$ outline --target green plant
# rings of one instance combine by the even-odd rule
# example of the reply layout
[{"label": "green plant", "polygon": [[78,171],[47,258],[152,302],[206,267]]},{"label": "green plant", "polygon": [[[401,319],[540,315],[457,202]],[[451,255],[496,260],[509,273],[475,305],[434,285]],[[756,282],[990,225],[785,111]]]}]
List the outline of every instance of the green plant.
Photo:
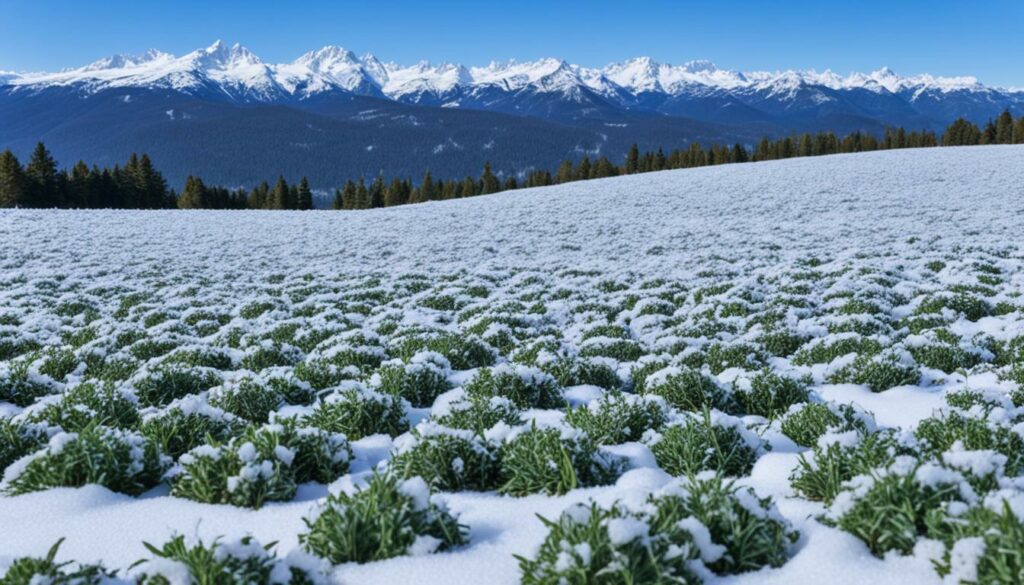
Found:
[{"label": "green plant", "polygon": [[9,467],[5,475],[6,481],[4,491],[13,495],[59,487],[79,487],[93,483],[101,485],[113,491],[134,495],[138,495],[157,484],[170,463],[170,459],[160,453],[155,443],[136,433],[101,427],[87,427],[79,433],[59,433],[51,437],[46,447],[31,457],[18,461],[19,468],[14,471]]},{"label": "green plant", "polygon": [[908,353],[887,349],[875,355],[862,355],[857,357],[851,362],[827,375],[826,380],[831,383],[849,383],[866,385],[874,392],[881,392],[897,386],[916,384],[920,379],[920,370]]},{"label": "green plant", "polygon": [[787,411],[792,405],[805,402],[809,399],[808,381],[775,374],[769,368],[759,372],[750,378],[744,377],[737,379],[733,386],[732,397],[738,405],[740,411],[747,414],[762,416],[771,419],[775,418]]},{"label": "green plant", "polygon": [[139,430],[141,434],[155,443],[163,453],[176,460],[183,454],[205,443],[218,443],[226,441],[243,427],[243,422],[232,415],[211,406],[201,396],[190,396],[174,402],[163,409],[152,409],[142,415],[142,422]]},{"label": "green plant", "polygon": [[460,370],[491,366],[496,358],[495,351],[487,344],[474,336],[465,336],[448,332],[435,332],[435,333],[415,335],[401,338],[394,348],[394,354],[404,360],[408,360],[421,351],[427,350],[439,353],[447,359],[453,369]]},{"label": "green plant", "polygon": [[135,428],[140,420],[134,396],[115,388],[113,384],[104,384],[83,383],[74,386],[66,390],[59,400],[52,400],[31,411],[28,416],[33,422],[42,422],[59,427],[66,432],[78,432],[89,426],[98,425],[124,429]]},{"label": "green plant", "polygon": [[179,468],[171,477],[171,495],[204,503],[233,505],[258,509],[267,501],[288,501],[294,497],[296,490],[295,479],[289,468],[295,453],[288,449],[261,453],[252,441],[234,442],[223,445],[200,445],[179,457]]},{"label": "green plant", "polygon": [[56,563],[56,554],[65,539],[61,538],[50,549],[44,558],[27,557],[16,558],[0,577],[0,585],[99,585],[108,581],[112,575],[101,565],[83,565],[70,562]]},{"label": "green plant", "polygon": [[640,440],[645,432],[661,427],[669,418],[670,410],[666,402],[658,396],[637,396],[615,391],[606,394],[585,406],[567,410],[565,419],[568,424],[585,432],[595,442],[602,445],[613,445]]},{"label": "green plant", "polygon": [[779,428],[783,434],[802,447],[813,447],[827,431],[842,432],[856,430],[866,433],[874,432],[876,428],[875,422],[871,414],[854,406],[831,402],[829,403],[813,403],[795,404],[781,417]]},{"label": "green plant", "polygon": [[160,366],[133,376],[129,382],[142,406],[164,406],[175,400],[190,395],[199,393],[220,384],[221,378],[218,372],[214,370],[173,365]]},{"label": "green plant", "polygon": [[699,414],[688,414],[671,423],[658,432],[651,431],[645,435],[644,441],[652,451],[659,466],[668,473],[675,476],[696,474],[702,471],[711,470],[730,476],[742,476],[750,472],[754,463],[766,447],[758,437],[746,429],[739,419],[714,411],[706,410]]},{"label": "green plant", "polygon": [[426,422],[396,440],[394,453],[388,467],[404,478],[421,477],[434,489],[441,491],[460,491],[467,490],[484,491],[496,489],[501,485],[501,467],[498,446],[471,431],[451,429]]},{"label": "green plant", "polygon": [[324,396],[315,404],[313,411],[306,417],[306,424],[332,432],[342,433],[351,440],[357,440],[370,435],[381,433],[396,436],[408,431],[409,425],[402,399],[396,396],[383,394],[370,390],[356,382],[347,382],[331,393]]},{"label": "green plant", "polygon": [[861,539],[875,555],[880,557],[888,551],[895,551],[901,554],[910,554],[919,538],[928,532],[928,515],[941,510],[950,502],[963,502],[973,496],[973,492],[963,494],[966,483],[960,474],[931,463],[922,463],[910,456],[899,456],[888,466],[854,478],[847,482],[828,510],[823,520]]},{"label": "green plant", "polygon": [[823,436],[817,441],[810,456],[801,454],[790,478],[791,485],[795,491],[807,499],[822,501],[829,505],[841,491],[844,484],[855,476],[868,473],[877,468],[889,466],[898,455],[908,455],[912,452],[908,447],[901,445],[893,433],[885,432],[864,434],[856,429]]},{"label": "green plant", "polygon": [[476,375],[463,386],[467,394],[486,397],[499,396],[509,398],[518,408],[557,408],[563,406],[565,402],[561,389],[553,377],[536,368],[511,364],[503,364],[495,367],[478,370]]},{"label": "green plant", "polygon": [[466,530],[447,510],[442,501],[431,496],[428,485],[422,478],[400,479],[395,475],[373,473],[366,486],[350,494],[345,492],[330,495],[305,521],[308,530],[299,535],[300,542],[306,550],[335,564],[351,562],[364,563],[408,554],[419,555],[444,550],[464,544],[468,541]]},{"label": "green plant", "polygon": [[726,411],[734,410],[734,404],[729,393],[712,378],[698,370],[683,366],[665,368],[647,377],[644,383],[644,393],[662,397],[671,406],[679,410],[692,412],[710,408]]},{"label": "green plant", "polygon": [[435,404],[431,413],[431,419],[441,425],[452,428],[469,430],[481,435],[499,423],[503,423],[510,426],[515,426],[522,423],[521,410],[514,405],[507,397],[495,396],[467,395],[463,390],[461,394],[442,404]]},{"label": "green plant", "polygon": [[450,389],[447,378],[450,372],[450,366],[446,358],[435,352],[421,352],[414,355],[408,364],[398,360],[383,363],[371,379],[370,383],[380,392],[399,396],[407,400],[415,407],[430,407],[438,396]]},{"label": "green plant", "polygon": [[699,553],[688,532],[678,527],[670,527],[668,533],[653,533],[645,518],[619,505],[604,509],[594,504],[576,504],[565,511],[554,521],[539,517],[549,532],[532,558],[518,556],[522,585],[618,585],[622,584],[679,585],[695,585],[702,582],[690,565]]},{"label": "green plant", "polygon": [[0,418],[0,473],[16,460],[30,453],[39,449],[46,444],[51,436],[59,430],[53,429],[44,424],[32,423],[21,420],[16,420],[9,418]]},{"label": "green plant", "polygon": [[540,428],[534,423],[527,427],[515,429],[503,440],[500,453],[502,478],[506,479],[499,492],[515,496],[523,496],[535,493],[544,493],[550,495],[560,495],[578,487],[605,485],[614,481],[625,469],[624,461],[615,456],[601,451],[596,443],[581,431],[555,428]]},{"label": "green plant", "polygon": [[259,378],[245,376],[236,378],[229,378],[220,385],[210,390],[208,396],[210,405],[241,418],[256,423],[266,423],[271,413],[284,406],[285,400],[279,393]]},{"label": "green plant", "polygon": [[132,566],[130,572],[135,582],[140,585],[169,585],[180,582],[182,568],[188,574],[188,582],[205,585],[234,584],[270,585],[275,584],[298,585],[312,585],[326,582],[327,567],[323,563],[311,572],[308,568],[310,563],[300,559],[293,553],[282,559],[273,551],[275,544],[262,545],[252,537],[247,536],[236,541],[227,543],[218,539],[207,545],[198,540],[190,542],[181,535],[175,535],[159,548],[147,542],[143,544],[155,558],[141,560]]}]

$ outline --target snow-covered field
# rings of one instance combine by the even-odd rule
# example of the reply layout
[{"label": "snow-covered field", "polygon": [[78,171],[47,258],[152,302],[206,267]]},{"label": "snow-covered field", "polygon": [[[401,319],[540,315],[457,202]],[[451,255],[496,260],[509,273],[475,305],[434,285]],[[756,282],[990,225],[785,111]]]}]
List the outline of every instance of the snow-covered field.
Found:
[{"label": "snow-covered field", "polygon": [[[933,567],[951,549],[952,583],[1001,560],[1021,571],[1020,559],[997,548],[1024,544],[1009,528],[1024,511],[1024,396],[1024,258],[1020,228],[1024,206],[1024,147],[969,147],[859,154],[656,173],[367,212],[162,212],[0,211],[0,420],[0,491],[0,569],[20,556],[42,556],[63,536],[58,558],[125,570],[175,535],[229,543],[249,534],[295,560],[327,493],[353,493],[374,471],[409,476],[434,471],[433,486],[460,485],[435,497],[466,527],[466,542],[429,555],[437,541],[417,538],[406,556],[330,567],[337,583],[519,583],[518,555],[532,559],[549,531],[536,515],[554,520],[575,503],[621,504],[637,514],[602,523],[613,546],[648,546],[670,564],[644,502],[650,493],[685,493],[719,470],[773,501],[761,506],[742,489],[733,498],[746,521],[777,530],[770,553],[739,568],[731,532],[698,514],[672,528],[693,579],[732,584],[927,584],[943,582]],[[328,461],[314,482],[294,470],[295,444],[252,454],[253,433],[269,419],[319,431]],[[62,471],[87,435],[128,447],[104,476],[107,486],[51,487],[82,483],[82,468]],[[512,446],[531,429],[531,418],[540,429],[556,428],[576,482],[565,481],[562,463],[529,465]],[[463,459],[418,461],[416,447],[437,434],[458,439],[477,458]],[[473,396],[485,398],[467,419],[495,413],[504,421],[481,433],[443,429]],[[566,571],[602,557],[567,545],[544,570]],[[241,467],[215,480],[199,478],[201,462],[215,466],[234,449]],[[623,419],[565,415],[567,402],[575,409],[621,408]],[[209,426],[172,428],[159,420],[190,413]],[[228,504],[201,503],[205,480]],[[257,510],[248,488],[258,484],[268,495]],[[348,405],[369,415],[356,422],[342,412]],[[417,506],[423,486],[402,485]],[[216,452],[206,431],[231,444]],[[586,442],[601,443],[599,452],[580,455]],[[821,404],[816,426],[805,403]],[[394,452],[403,453],[405,465],[387,464]],[[901,524],[896,510],[916,510]],[[821,473],[826,458],[837,470]]]}]

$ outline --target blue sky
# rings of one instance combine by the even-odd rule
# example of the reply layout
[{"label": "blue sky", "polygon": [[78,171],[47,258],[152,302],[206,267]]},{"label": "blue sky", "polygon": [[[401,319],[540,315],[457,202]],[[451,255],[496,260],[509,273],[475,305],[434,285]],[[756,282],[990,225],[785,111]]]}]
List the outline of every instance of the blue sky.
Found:
[{"label": "blue sky", "polygon": [[1024,3],[1019,0],[966,1],[876,0],[843,1],[701,0],[627,2],[599,0],[507,0],[503,2],[474,2],[459,0],[326,1],[208,0],[147,1],[143,0],[3,0],[0,10],[0,70],[45,70],[82,65],[112,53],[137,53],[153,47],[180,55],[219,39],[244,44],[269,62],[290,61],[306,50],[337,43],[358,53],[372,52],[382,59],[408,63],[423,59],[479,65],[494,59],[558,57],[590,67],[643,54],[673,64],[692,59],[710,59],[723,68],[744,69],[830,68],[841,73],[873,70],[887,65],[902,74],[974,75],[988,84],[1024,87],[1024,70],[1018,57],[1024,53]]}]

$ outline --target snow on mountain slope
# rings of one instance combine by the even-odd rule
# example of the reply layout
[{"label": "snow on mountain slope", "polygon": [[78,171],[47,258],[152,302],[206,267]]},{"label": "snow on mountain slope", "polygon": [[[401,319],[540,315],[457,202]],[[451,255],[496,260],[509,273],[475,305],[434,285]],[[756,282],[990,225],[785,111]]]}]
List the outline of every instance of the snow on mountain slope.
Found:
[{"label": "snow on mountain slope", "polygon": [[[937,291],[978,288],[977,267],[984,266],[994,302],[1019,303],[1023,267],[1019,185],[1024,184],[1024,146],[889,151],[662,172],[510,192],[486,197],[359,212],[222,212],[0,211],[0,264],[6,268],[0,299],[42,343],[58,342],[67,329],[48,303],[32,303],[32,295],[52,293],[70,308],[81,295],[140,293],[125,312],[161,316],[151,329],[176,339],[187,330],[185,316],[224,315],[233,327],[280,332],[277,323],[342,323],[371,331],[399,312],[401,326],[456,328],[456,313],[426,305],[427,295],[438,294],[487,307],[545,306],[543,315],[532,314],[575,344],[585,325],[612,326],[603,316],[616,303],[626,306],[615,323],[645,347],[659,347],[657,341],[697,343],[674,335],[681,320],[726,308],[713,299],[688,301],[698,290],[759,312],[768,290],[790,325],[811,336],[825,336],[840,313],[809,315],[850,298],[888,303],[858,322],[896,324]],[[53,489],[0,499],[0,567],[20,554],[42,555],[63,536],[60,560],[101,561],[122,569],[148,554],[141,542],[162,543],[173,533],[205,538],[255,536],[263,542],[277,541],[280,555],[297,548],[305,514],[328,492],[345,489],[387,458],[393,439],[379,434],[355,442],[353,472],[329,485],[304,484],[295,499],[251,510],[172,497],[160,486],[135,499],[97,486]],[[627,443],[613,447],[634,466],[611,485],[573,490],[563,496],[514,497],[464,491],[442,496],[469,529],[470,543],[451,552],[335,566],[335,583],[512,585],[520,581],[515,554],[531,556],[547,532],[535,514],[551,519],[575,502],[637,501],[668,482],[646,444]],[[824,507],[794,494],[788,478],[802,450],[757,417],[743,419],[773,443],[740,482],[773,499],[801,537],[782,566],[730,576],[707,576],[706,585],[939,585],[942,581],[931,568],[936,548],[923,542],[910,555],[873,556],[861,539],[816,521]],[[983,367],[966,375],[923,368],[920,381],[875,393],[863,385],[826,383],[827,363],[804,368],[780,357],[764,367],[811,377],[815,397],[868,408],[882,426],[909,429],[944,405],[945,393],[966,388],[1005,397],[1016,386]],[[1004,342],[1024,332],[1019,309],[970,321],[948,308],[934,315],[965,340],[982,333]],[[428,286],[408,304],[382,306],[368,315],[340,312],[337,307],[358,308],[389,285],[407,291],[412,283]],[[90,325],[94,335],[107,335],[117,298],[103,302]],[[275,308],[255,318],[241,318],[240,308],[261,301]],[[602,393],[595,387],[569,388],[578,404]],[[551,424],[563,415],[558,409],[528,411]],[[663,307],[666,298],[681,299],[671,315],[643,310]],[[729,368],[716,379],[730,388],[740,368]],[[712,293],[708,287],[723,282],[741,292]],[[461,294],[470,283],[484,289],[486,297]],[[749,342],[764,322],[735,337]],[[577,295],[601,297],[604,301],[583,306]],[[627,376],[632,362],[609,361]],[[349,290],[363,295],[351,303],[338,295]],[[426,409],[409,409],[414,422],[426,416]],[[21,410],[5,403],[0,413],[15,414]],[[293,307],[305,317],[287,317]]]},{"label": "snow on mountain slope", "polygon": [[238,100],[271,101],[286,95],[304,96],[334,90],[386,96],[398,99],[425,94],[440,96],[454,91],[496,87],[513,93],[527,88],[541,92],[561,92],[573,97],[583,86],[609,98],[622,94],[660,93],[671,96],[712,91],[760,92],[773,97],[795,98],[797,86],[820,86],[836,90],[864,88],[876,92],[905,93],[911,99],[925,92],[991,92],[1000,90],[982,85],[974,77],[899,76],[887,68],[867,74],[853,73],[844,77],[827,70],[823,73],[812,71],[741,72],[717,69],[710,61],[691,61],[677,66],[653,61],[645,57],[611,64],[602,68],[584,68],[555,58],[521,63],[514,61],[474,67],[445,63],[436,66],[424,61],[411,66],[383,64],[371,55],[360,57],[341,47],[329,46],[304,54],[292,63],[272,65],[263,63],[255,54],[237,44],[231,47],[219,42],[179,58],[154,50],[140,56],[111,56],[81,68],[52,73],[1,74],[0,81],[18,87],[80,86],[89,92],[116,87],[155,87],[191,91],[219,84],[225,94]]}]

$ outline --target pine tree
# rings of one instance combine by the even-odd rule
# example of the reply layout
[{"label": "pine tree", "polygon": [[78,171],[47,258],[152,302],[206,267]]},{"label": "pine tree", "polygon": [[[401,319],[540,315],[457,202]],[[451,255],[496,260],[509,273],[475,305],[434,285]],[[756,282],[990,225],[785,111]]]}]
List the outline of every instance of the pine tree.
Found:
[{"label": "pine tree", "polygon": [[431,201],[437,199],[437,194],[435,190],[435,186],[430,171],[427,170],[421,183],[419,190],[418,197],[416,202],[420,202]]},{"label": "pine tree", "polygon": [[574,176],[574,180],[587,180],[591,178],[591,165],[589,157],[585,156],[580,162],[575,171]]},{"label": "pine tree", "polygon": [[290,198],[289,187],[283,176],[280,174],[274,187],[270,194],[268,208],[280,210],[290,209]]},{"label": "pine tree", "polygon": [[307,178],[303,176],[300,181],[296,201],[296,209],[303,210],[313,210],[313,200],[312,195]]},{"label": "pine tree", "polygon": [[344,209],[345,205],[343,195],[341,189],[336,189],[334,195],[332,202],[332,210],[339,210]]},{"label": "pine tree", "polygon": [[404,183],[395,177],[389,185],[384,196],[384,205],[387,207],[402,205],[408,202],[408,196],[406,192]]},{"label": "pine tree", "polygon": [[57,175],[57,164],[43,143],[39,142],[34,150],[26,167],[25,172],[27,183],[28,198],[27,205],[35,207],[56,207],[61,205],[61,200]]},{"label": "pine tree", "polygon": [[561,184],[570,182],[574,180],[574,171],[572,162],[568,160],[563,160],[556,172],[555,181],[556,183]]},{"label": "pine tree", "polygon": [[206,194],[206,188],[201,179],[194,177],[190,175],[186,180],[185,187],[177,202],[179,209],[203,209],[207,207]]},{"label": "pine tree", "polygon": [[384,207],[385,203],[385,197],[386,189],[383,174],[378,174],[377,178],[375,179],[370,188],[370,206],[373,208],[377,208]]},{"label": "pine tree", "polygon": [[356,186],[353,209],[368,209],[370,206],[370,200],[364,177],[361,176]]},{"label": "pine tree", "polygon": [[630,148],[626,156],[625,169],[625,174],[633,174],[639,172],[639,151],[638,146],[635,142]]},{"label": "pine tree", "polygon": [[507,176],[502,185],[501,190],[505,191],[518,189],[519,186],[517,178],[513,175],[509,174],[511,175]]},{"label": "pine tree", "polygon": [[22,166],[12,151],[8,149],[0,154],[0,208],[15,207],[24,205],[26,200],[26,180]]},{"label": "pine tree", "polygon": [[1012,144],[1014,141],[1014,128],[1012,116],[1008,110],[1004,110],[997,119],[996,124],[996,138],[995,142],[999,144]]},{"label": "pine tree", "polygon": [[485,162],[480,184],[481,184],[480,193],[485,195],[495,193],[501,190],[501,186],[499,180],[493,173],[489,162]]}]

